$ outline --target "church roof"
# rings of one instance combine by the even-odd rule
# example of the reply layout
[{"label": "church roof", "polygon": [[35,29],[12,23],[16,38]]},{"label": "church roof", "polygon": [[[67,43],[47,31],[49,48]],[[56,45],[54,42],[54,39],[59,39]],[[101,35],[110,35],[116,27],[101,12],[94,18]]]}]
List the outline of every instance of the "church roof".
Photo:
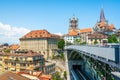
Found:
[{"label": "church roof", "polygon": [[105,27],[106,25],[107,24],[103,21],[100,22],[100,27]]},{"label": "church roof", "polygon": [[77,36],[78,34],[78,32],[74,29],[72,29],[69,33],[70,36]]},{"label": "church roof", "polygon": [[115,29],[114,25],[112,24],[110,24],[109,28],[110,26],[110,29]]},{"label": "church roof", "polygon": [[101,9],[100,18],[100,23],[102,21],[106,21],[103,8]]},{"label": "church roof", "polygon": [[81,28],[80,33],[88,33],[93,31],[93,29],[91,28],[84,28],[86,29],[82,29]]}]

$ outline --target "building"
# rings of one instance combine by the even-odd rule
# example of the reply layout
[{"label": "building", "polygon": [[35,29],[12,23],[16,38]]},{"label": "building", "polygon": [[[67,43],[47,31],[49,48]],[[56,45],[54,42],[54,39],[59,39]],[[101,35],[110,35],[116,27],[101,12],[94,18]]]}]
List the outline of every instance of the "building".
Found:
[{"label": "building", "polygon": [[21,38],[20,39],[20,43],[21,49],[24,49],[36,51],[44,55],[45,59],[51,58],[52,56],[52,52],[53,54],[54,50],[58,49],[57,45],[58,43],[58,39],[59,41],[60,36],[53,34],[52,34],[46,30],[34,30],[30,32],[25,35]]},{"label": "building", "polygon": [[15,53],[0,53],[0,70],[3,71],[9,70],[15,72],[23,71],[28,70],[32,70],[30,71],[34,70],[38,70],[43,71],[43,68],[45,64],[44,61],[45,63],[43,55],[36,53],[32,51],[26,52],[28,51],[19,51]]},{"label": "building", "polygon": [[51,74],[55,73],[55,63],[47,62],[45,62],[44,71],[45,74]]},{"label": "building", "polygon": [[74,44],[75,39],[80,39],[80,37],[78,33],[75,29],[72,30],[68,33],[70,34],[67,34],[63,35],[66,45],[68,43],[70,43]]},{"label": "building", "polygon": [[92,34],[93,33],[93,29],[91,28],[86,28],[84,29],[80,29],[80,34],[82,42],[87,42],[87,40],[88,34]]},{"label": "building", "polygon": [[70,44],[74,44],[74,42],[76,39],[80,39],[79,31],[78,24],[78,18],[73,17],[73,18],[70,19],[69,23],[68,34],[64,34],[63,37],[65,41],[66,45],[70,43]]},{"label": "building", "polygon": [[99,44],[103,45],[107,45],[106,44],[108,41],[108,35],[98,32],[96,32],[92,34],[88,34],[88,42],[86,42],[90,45],[98,44],[101,45]]},{"label": "building", "polygon": [[97,22],[93,28],[94,32],[100,32],[110,35],[117,33],[116,32],[114,24],[108,24],[108,19],[107,21],[104,14],[104,10],[102,9],[101,8],[100,19],[101,20],[97,21]]}]

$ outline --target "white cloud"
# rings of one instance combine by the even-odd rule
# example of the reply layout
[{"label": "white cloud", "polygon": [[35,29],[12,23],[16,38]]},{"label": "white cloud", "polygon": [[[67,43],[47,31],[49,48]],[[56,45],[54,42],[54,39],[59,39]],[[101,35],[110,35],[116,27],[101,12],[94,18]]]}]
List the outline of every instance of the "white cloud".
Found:
[{"label": "white cloud", "polygon": [[62,33],[60,32],[56,33],[53,33],[60,36],[62,36]]},{"label": "white cloud", "polygon": [[10,43],[17,42],[18,43],[20,37],[21,37],[30,31],[31,30],[21,27],[12,27],[11,25],[5,24],[4,24],[0,22],[0,42],[4,43],[5,42]]}]

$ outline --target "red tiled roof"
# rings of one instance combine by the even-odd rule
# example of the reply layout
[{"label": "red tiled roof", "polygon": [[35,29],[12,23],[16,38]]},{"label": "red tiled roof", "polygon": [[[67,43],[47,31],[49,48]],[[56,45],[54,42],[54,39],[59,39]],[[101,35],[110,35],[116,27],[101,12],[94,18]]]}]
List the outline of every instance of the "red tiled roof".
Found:
[{"label": "red tiled roof", "polygon": [[78,32],[74,29],[73,28],[69,34],[71,36],[77,36],[78,34]]},{"label": "red tiled roof", "polygon": [[105,27],[106,25],[104,21],[101,21],[100,23],[100,27]]},{"label": "red tiled roof", "polygon": [[88,33],[93,31],[93,29],[91,28],[84,28],[86,29],[82,29],[81,28],[80,33]]},{"label": "red tiled roof", "polygon": [[101,33],[96,32],[92,34],[88,34],[88,38],[91,39],[93,38],[96,39],[94,38],[98,39],[96,38],[103,39],[107,39],[108,37],[108,36],[102,33]]},{"label": "red tiled roof", "polygon": [[52,76],[50,75],[46,75],[42,74],[40,77],[40,80],[51,80]]},{"label": "red tiled roof", "polygon": [[10,49],[15,50],[19,48],[20,46],[18,44],[14,44],[10,46]]},{"label": "red tiled roof", "polygon": [[116,28],[114,26],[113,24],[109,24],[111,25],[109,26],[111,30]]},{"label": "red tiled roof", "polygon": [[60,36],[53,34],[52,34],[46,30],[34,30],[30,32],[23,36],[21,39],[26,38],[60,38]]},{"label": "red tiled roof", "polygon": [[9,71],[8,71],[6,72],[5,72],[1,74],[0,75],[0,80],[29,80],[29,79],[19,75],[15,73],[13,73]]}]

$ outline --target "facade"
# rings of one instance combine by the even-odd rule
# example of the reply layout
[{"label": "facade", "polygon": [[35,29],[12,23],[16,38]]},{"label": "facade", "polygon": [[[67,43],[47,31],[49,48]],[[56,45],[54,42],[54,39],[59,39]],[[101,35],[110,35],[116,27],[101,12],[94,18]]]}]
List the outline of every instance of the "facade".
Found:
[{"label": "facade", "polygon": [[0,70],[3,71],[10,70],[11,71],[18,72],[28,70],[39,70],[43,71],[43,68],[45,64],[44,62],[44,58],[43,55],[30,51],[29,52],[25,51],[23,52],[21,51],[20,53],[20,51],[16,53],[0,53]]},{"label": "facade", "polygon": [[53,34],[50,33],[46,30],[34,30],[30,32],[25,35],[21,38],[20,39],[20,43],[21,49],[24,49],[36,51],[44,55],[45,59],[47,59],[53,56],[52,55],[52,54],[54,50],[58,49],[57,45],[58,43],[58,39],[59,41],[60,36]]},{"label": "facade", "polygon": [[80,34],[82,42],[87,42],[88,34],[92,34],[93,33],[93,29],[91,28],[86,28],[84,29],[80,29]]},{"label": "facade", "polygon": [[105,34],[110,35],[117,33],[116,32],[114,24],[110,24],[109,26],[108,21],[108,19],[107,21],[104,14],[104,10],[102,9],[101,8],[100,19],[101,20],[97,21],[97,22],[93,28],[94,32],[101,32]]},{"label": "facade", "polygon": [[98,44],[101,45],[106,45],[106,44],[108,40],[106,39],[108,39],[108,35],[101,33],[96,32],[92,34],[88,34],[88,42],[86,42],[90,45]]},{"label": "facade", "polygon": [[73,30],[70,30],[72,31],[68,33],[70,34],[66,34],[62,37],[64,37],[65,43],[70,43],[74,44],[75,39],[80,39],[80,37],[78,33],[74,28]]},{"label": "facade", "polygon": [[55,73],[55,63],[47,62],[45,62],[44,71],[45,74],[51,74]]}]

